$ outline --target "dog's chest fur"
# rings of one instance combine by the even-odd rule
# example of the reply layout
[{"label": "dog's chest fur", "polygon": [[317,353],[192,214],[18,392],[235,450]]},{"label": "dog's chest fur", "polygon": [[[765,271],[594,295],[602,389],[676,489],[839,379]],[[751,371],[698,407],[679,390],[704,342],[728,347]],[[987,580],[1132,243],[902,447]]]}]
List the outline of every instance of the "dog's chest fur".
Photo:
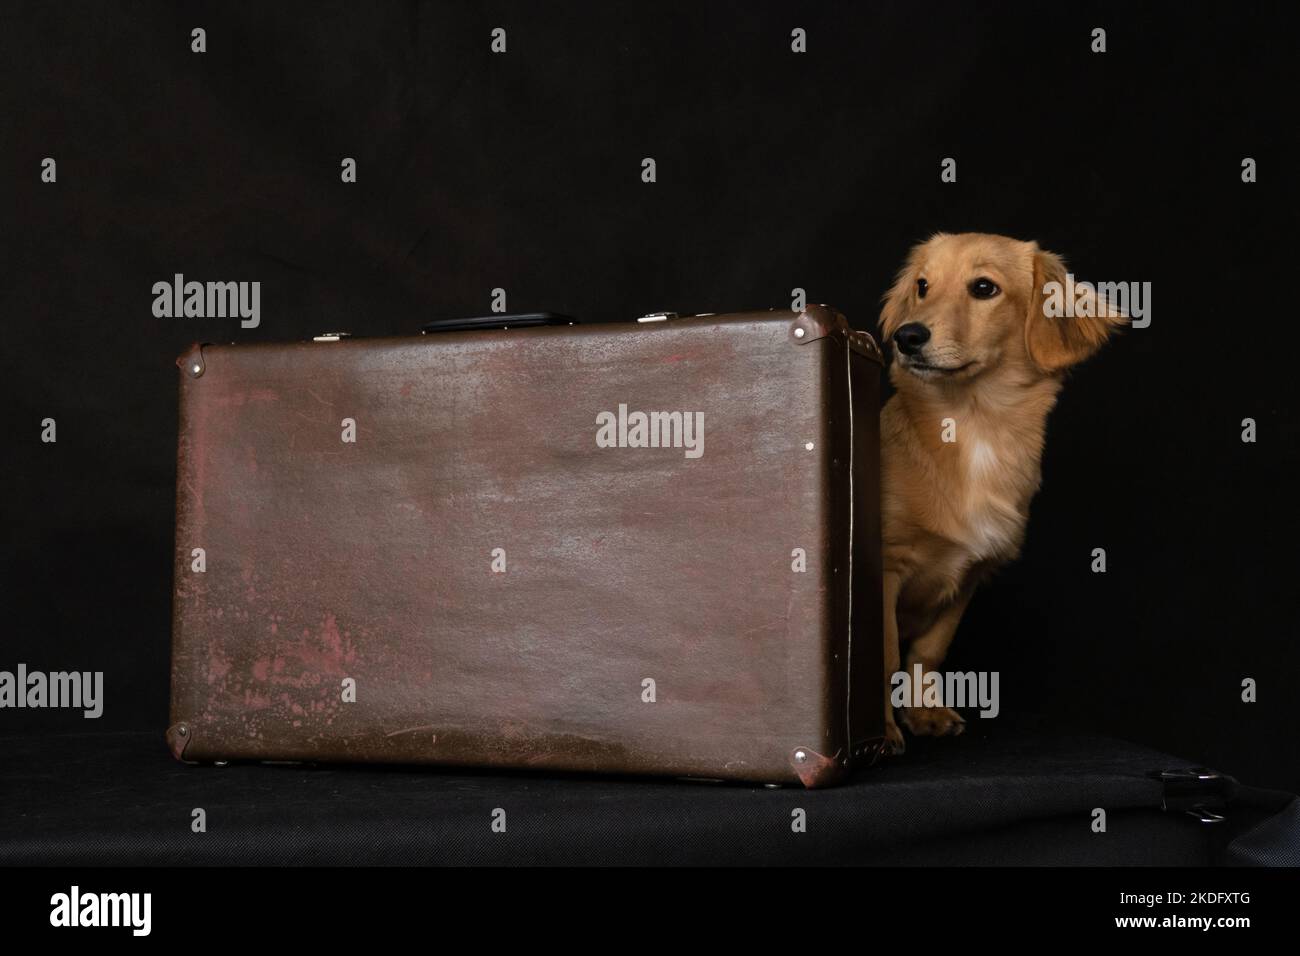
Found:
[{"label": "dog's chest fur", "polygon": [[953,514],[960,541],[969,551],[970,563],[1011,560],[1018,552],[1026,526],[1029,500],[1037,486],[1037,468],[1030,474],[1014,453],[991,435],[976,435],[957,447],[958,469],[965,472],[965,481],[954,481]]},{"label": "dog's chest fur", "polygon": [[[998,406],[987,409],[972,405],[953,409],[937,403],[925,407],[920,415],[887,415],[896,437],[888,450],[902,459],[886,465],[887,495],[898,510],[886,519],[886,564],[903,574],[902,604],[930,606],[945,603],[971,583],[972,576],[1013,560],[1018,555],[1026,530],[1030,502],[1038,489],[1047,402],[1032,416],[1006,416]],[[948,420],[956,421],[955,441],[930,440],[921,424]]]}]

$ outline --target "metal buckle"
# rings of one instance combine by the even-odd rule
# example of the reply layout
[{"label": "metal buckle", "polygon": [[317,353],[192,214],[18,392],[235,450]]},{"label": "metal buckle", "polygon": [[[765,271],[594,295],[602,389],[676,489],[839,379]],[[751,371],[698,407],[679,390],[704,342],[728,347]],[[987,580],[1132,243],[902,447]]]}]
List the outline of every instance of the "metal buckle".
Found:
[{"label": "metal buckle", "polygon": [[1218,771],[1203,767],[1192,767],[1172,770],[1155,771],[1149,775],[1163,783],[1162,810],[1186,813],[1205,825],[1223,822],[1225,817],[1220,811],[1226,808],[1226,793],[1230,780]]}]

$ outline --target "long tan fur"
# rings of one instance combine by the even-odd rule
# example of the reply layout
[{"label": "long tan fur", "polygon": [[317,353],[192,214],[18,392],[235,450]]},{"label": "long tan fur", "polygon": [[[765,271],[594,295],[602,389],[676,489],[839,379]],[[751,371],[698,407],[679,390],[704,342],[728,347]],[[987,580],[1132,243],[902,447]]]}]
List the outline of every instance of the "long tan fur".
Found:
[{"label": "long tan fur", "polygon": [[[1048,415],[1056,401],[1065,370],[1094,353],[1125,318],[1115,308],[1091,299],[1093,318],[1048,318],[1044,309],[1046,283],[1066,281],[1063,260],[1032,243],[989,234],[938,234],[914,248],[885,299],[881,317],[882,338],[890,341],[902,327],[919,322],[931,335],[917,354],[909,356],[896,349],[890,375],[897,392],[882,410],[886,734],[895,753],[905,746],[889,699],[890,679],[904,661],[909,674],[918,663],[927,673],[942,664],[973,591],[989,571],[1019,556],[1031,500],[1040,485],[1040,464]],[[962,718],[948,707],[902,708],[901,720],[913,734],[954,735],[965,729]],[[998,290],[987,298],[988,285],[974,285],[984,279]]]}]

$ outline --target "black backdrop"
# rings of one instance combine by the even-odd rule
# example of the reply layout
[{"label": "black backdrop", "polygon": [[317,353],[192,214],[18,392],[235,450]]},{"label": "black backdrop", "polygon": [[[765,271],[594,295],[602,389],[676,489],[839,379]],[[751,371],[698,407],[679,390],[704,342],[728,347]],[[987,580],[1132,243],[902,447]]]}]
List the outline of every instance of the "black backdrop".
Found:
[{"label": "black backdrop", "polygon": [[[1072,376],[1050,425],[1044,477],[1022,559],[977,596],[959,632],[951,666],[1001,671],[1004,712],[1030,712],[1153,745],[1261,784],[1300,789],[1296,708],[1296,346],[1291,253],[1294,148],[1282,149],[1295,118],[1277,92],[1295,82],[1285,5],[1134,4],[657,3],[6,4],[0,16],[0,274],[4,620],[0,668],[105,670],[105,729],[166,726],[178,354],[192,341],[299,339],[327,329],[370,335],[411,333],[431,317],[486,313],[492,288],[506,288],[510,310],[552,309],[590,320],[627,320],[649,311],[705,312],[788,305],[795,286],[873,329],[881,295],[910,244],[935,230],[982,230],[1035,239],[1066,256],[1080,278],[1153,282],[1152,326],[1128,332]],[[260,280],[262,325],[245,331],[232,319],[154,318],[151,286],[179,272],[198,280]],[[68,711],[2,711],[0,728],[87,729]],[[1107,548],[1109,573],[1090,573],[1092,548]],[[358,183],[340,182],[342,157],[358,160]],[[58,420],[58,444],[40,442],[42,418]],[[958,182],[940,183],[942,158],[958,160]],[[1259,702],[1240,701],[1242,678],[1258,680]],[[1242,418],[1258,420],[1258,443],[1240,441]],[[1090,52],[1092,28],[1107,29],[1107,53]],[[40,182],[42,158],[57,159],[57,183]],[[191,28],[207,30],[207,53],[191,53]],[[1259,182],[1242,183],[1241,160],[1258,160]],[[490,52],[492,28],[507,30],[507,53]],[[641,182],[642,158],[656,158],[658,182]],[[807,30],[808,53],[791,52],[793,28]]]}]

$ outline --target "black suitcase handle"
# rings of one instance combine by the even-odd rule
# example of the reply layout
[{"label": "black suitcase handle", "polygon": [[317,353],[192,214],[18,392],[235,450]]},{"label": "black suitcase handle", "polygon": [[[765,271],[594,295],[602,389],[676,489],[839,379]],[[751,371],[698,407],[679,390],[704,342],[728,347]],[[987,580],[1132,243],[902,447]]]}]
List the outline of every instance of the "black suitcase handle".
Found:
[{"label": "black suitcase handle", "polygon": [[532,312],[528,313],[501,314],[443,319],[432,321],[421,327],[422,334],[458,331],[475,331],[521,327],[569,325],[577,324],[578,320],[566,315],[548,312]]}]

